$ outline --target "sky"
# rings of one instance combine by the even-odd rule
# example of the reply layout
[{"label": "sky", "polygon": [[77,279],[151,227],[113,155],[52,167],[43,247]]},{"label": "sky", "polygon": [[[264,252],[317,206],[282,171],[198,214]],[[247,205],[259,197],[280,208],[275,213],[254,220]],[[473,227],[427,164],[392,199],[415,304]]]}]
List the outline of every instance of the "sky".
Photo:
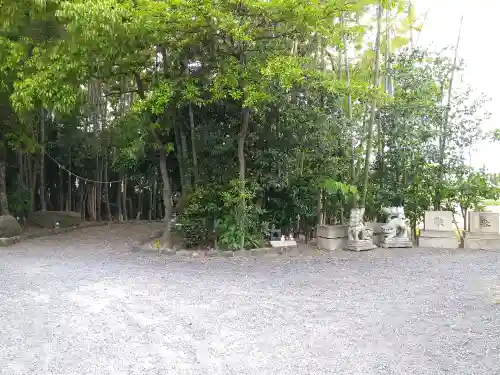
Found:
[{"label": "sky", "polygon": [[[479,93],[483,93],[491,99],[486,110],[492,113],[491,118],[484,123],[483,127],[485,131],[500,128],[500,76],[497,72],[498,65],[497,54],[496,30],[500,8],[500,0],[413,0],[417,13],[423,15],[419,18],[423,23],[423,29],[418,38],[418,45],[439,49],[443,47],[456,44],[461,17],[464,16],[461,39],[459,50],[459,57],[465,60],[466,68],[463,76],[464,84],[469,84]],[[471,164],[476,167],[486,166],[490,172],[500,172],[500,143],[493,144],[489,142],[485,142],[478,145],[471,158]]]}]

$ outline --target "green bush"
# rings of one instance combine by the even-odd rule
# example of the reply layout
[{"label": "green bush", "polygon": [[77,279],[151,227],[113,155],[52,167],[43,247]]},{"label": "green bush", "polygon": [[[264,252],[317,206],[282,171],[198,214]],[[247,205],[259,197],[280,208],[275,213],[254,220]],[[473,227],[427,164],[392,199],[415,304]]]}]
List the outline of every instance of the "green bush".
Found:
[{"label": "green bush", "polygon": [[215,239],[215,224],[221,213],[220,207],[222,206],[222,202],[218,193],[215,185],[204,185],[196,188],[179,204],[179,213],[176,219],[178,225],[174,228],[183,238],[184,244],[188,247],[211,245]]},{"label": "green bush", "polygon": [[29,212],[31,200],[31,194],[29,190],[25,188],[18,188],[16,191],[9,194],[8,204],[10,213],[15,217],[21,217],[19,218],[27,217]]},{"label": "green bush", "polygon": [[244,191],[240,189],[238,181],[233,181],[224,185],[206,185],[198,187],[190,193],[182,203],[177,220],[178,225],[176,229],[183,238],[187,247],[217,245],[223,249],[232,250],[240,248],[242,243],[246,249],[262,245],[263,234],[261,230],[261,210],[256,204],[256,193],[258,189],[257,185],[248,184]]}]

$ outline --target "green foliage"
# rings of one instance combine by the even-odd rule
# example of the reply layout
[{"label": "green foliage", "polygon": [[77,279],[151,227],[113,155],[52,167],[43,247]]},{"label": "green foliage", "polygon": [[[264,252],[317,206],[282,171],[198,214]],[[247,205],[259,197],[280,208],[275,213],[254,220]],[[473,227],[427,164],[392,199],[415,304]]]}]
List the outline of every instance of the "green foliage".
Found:
[{"label": "green foliage", "polygon": [[[224,186],[210,185],[199,187],[189,194],[181,204],[180,212],[177,218],[178,228],[187,246],[203,246],[212,245],[216,240],[221,249],[234,250],[239,248],[242,241],[244,241],[244,248],[258,247],[261,243],[263,237],[261,221],[262,212],[255,204],[257,186],[246,187],[242,192],[237,181],[231,181]],[[237,215],[241,215],[240,205],[243,198],[245,205],[243,224]]]},{"label": "green foliage", "polygon": [[216,223],[223,213],[222,208],[222,200],[216,185],[206,185],[195,188],[180,204],[179,213],[175,220],[179,224],[176,228],[181,234],[186,246],[191,247],[202,245],[203,246],[208,246],[212,245],[216,239]]},{"label": "green foliage", "polygon": [[[460,70],[446,54],[404,49],[413,31],[421,29],[414,11],[406,13],[404,0],[381,2],[387,14],[390,43],[382,42],[382,85],[372,87],[375,52],[370,48],[359,48],[374,27],[370,11],[380,2],[373,0],[352,1],[332,0],[317,2],[301,0],[188,1],[48,0],[41,1],[3,0],[0,6],[0,149],[5,154],[9,178],[18,173],[30,191],[39,192],[36,177],[42,142],[40,113],[45,113],[45,150],[74,172],[93,179],[104,178],[103,165],[107,163],[108,180],[129,177],[127,209],[143,210],[144,194],[153,191],[153,180],[157,183],[150,207],[163,198],[164,181],[169,182],[174,197],[180,196],[180,227],[187,246],[218,244],[224,249],[259,246],[263,223],[285,230],[308,232],[317,221],[318,200],[329,222],[336,221],[357,204],[366,148],[373,147],[375,162],[368,165],[366,216],[375,219],[382,206],[403,205],[413,225],[420,221],[425,210],[456,205],[477,209],[483,200],[496,197],[496,188],[484,180],[484,172],[465,169],[465,153],[484,137],[479,126],[489,115],[483,110],[486,100],[469,90],[453,90],[449,109],[446,96],[452,71]],[[60,174],[56,166],[47,161],[43,169],[51,199],[64,200],[69,192],[86,195]],[[26,211],[26,192],[10,192],[9,197],[12,212]],[[367,118],[373,108],[376,116],[372,143],[367,143]],[[164,168],[158,174],[159,148],[167,152]],[[120,187],[108,186],[115,202],[120,198]],[[243,113],[249,113],[248,129],[242,126]],[[345,52],[356,48],[356,57],[345,59]],[[238,158],[238,145],[243,145],[244,163]],[[500,138],[497,131],[491,139]],[[233,181],[242,172],[240,181]]]},{"label": "green foliage", "polygon": [[31,203],[31,194],[29,190],[25,188],[15,188],[17,189],[9,194],[9,199],[8,203],[10,212],[14,217],[25,218],[28,216]]},{"label": "green foliage", "polygon": [[452,183],[449,201],[457,203],[460,207],[464,216],[466,215],[467,211],[472,209],[480,211],[484,209],[484,200],[497,200],[500,196],[500,189],[489,182],[487,173],[483,170],[476,171],[471,168],[465,168],[460,169]]}]

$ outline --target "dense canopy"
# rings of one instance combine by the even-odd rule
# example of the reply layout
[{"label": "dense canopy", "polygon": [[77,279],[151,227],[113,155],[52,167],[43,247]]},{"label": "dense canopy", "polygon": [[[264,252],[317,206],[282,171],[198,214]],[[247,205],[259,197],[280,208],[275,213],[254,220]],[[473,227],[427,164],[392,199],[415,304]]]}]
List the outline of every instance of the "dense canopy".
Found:
[{"label": "dense canopy", "polygon": [[88,220],[165,219],[164,247],[172,247],[171,218],[175,213],[178,235],[186,246],[217,246],[228,249],[256,246],[269,226],[308,235],[317,223],[343,223],[352,207],[362,205],[368,218],[375,219],[383,206],[403,205],[414,229],[426,209],[462,209],[478,208],[484,199],[496,199],[495,178],[468,165],[468,152],[484,137],[480,124],[489,117],[482,107],[486,99],[472,91],[454,88],[454,79],[463,66],[455,53],[459,45],[436,54],[417,47],[414,41],[422,26],[411,0],[198,0],[2,0],[0,10],[0,213],[24,217],[37,210],[79,211]]}]

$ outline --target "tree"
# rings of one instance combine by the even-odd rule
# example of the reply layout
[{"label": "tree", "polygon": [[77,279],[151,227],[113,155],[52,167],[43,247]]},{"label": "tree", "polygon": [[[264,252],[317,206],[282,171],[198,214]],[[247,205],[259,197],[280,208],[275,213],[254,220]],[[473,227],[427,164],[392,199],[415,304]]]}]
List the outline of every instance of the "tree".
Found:
[{"label": "tree", "polygon": [[500,190],[489,181],[487,172],[483,169],[477,171],[470,167],[463,166],[459,169],[451,182],[450,187],[451,190],[448,202],[448,208],[455,211],[453,205],[458,205],[464,220],[464,230],[467,230],[467,214],[469,210],[484,210],[483,202],[488,199],[497,200],[500,196]]}]

